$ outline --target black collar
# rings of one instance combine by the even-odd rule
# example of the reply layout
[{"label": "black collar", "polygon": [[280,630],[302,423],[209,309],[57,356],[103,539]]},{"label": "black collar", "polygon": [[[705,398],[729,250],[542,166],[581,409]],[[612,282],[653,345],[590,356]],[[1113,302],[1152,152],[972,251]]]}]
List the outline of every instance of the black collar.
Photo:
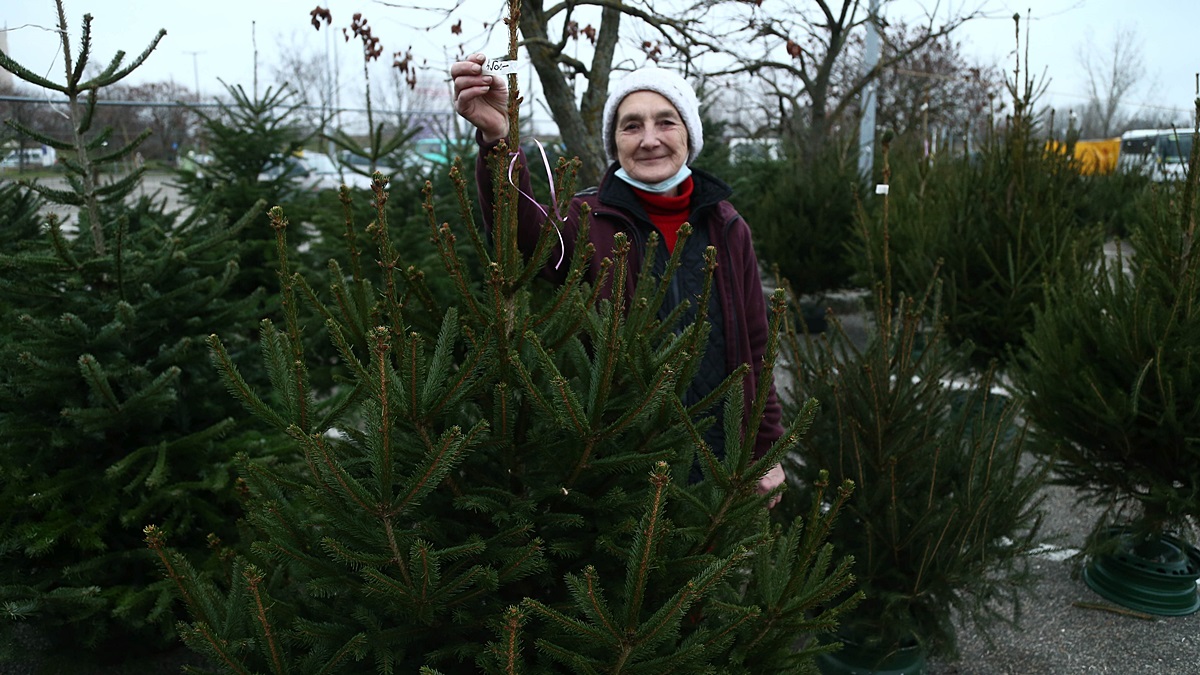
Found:
[{"label": "black collar", "polygon": [[[631,186],[614,175],[620,166],[614,161],[605,173],[598,191],[598,198],[601,204],[621,209],[634,215],[643,222],[650,222],[639,199]],[[731,187],[710,173],[701,169],[693,168],[692,177],[694,182],[691,206],[691,210],[693,214],[714,206],[729,198],[733,192]]]}]

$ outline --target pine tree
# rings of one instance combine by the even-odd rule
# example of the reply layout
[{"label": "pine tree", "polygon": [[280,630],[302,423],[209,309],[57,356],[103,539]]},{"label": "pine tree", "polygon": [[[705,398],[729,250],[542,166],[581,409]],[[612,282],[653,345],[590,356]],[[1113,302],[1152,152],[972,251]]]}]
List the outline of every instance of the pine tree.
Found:
[{"label": "pine tree", "polygon": [[[994,368],[971,372],[968,351],[948,341],[942,322],[936,282],[930,280],[921,296],[911,297],[892,288],[893,255],[888,246],[888,204],[886,195],[878,223],[869,229],[880,234],[882,258],[874,268],[883,271],[873,285],[866,338],[853,338],[842,319],[831,314],[830,329],[818,336],[790,329],[785,344],[794,383],[784,409],[815,396],[831,413],[819,416],[787,466],[801,489],[825,466],[833,480],[852,480],[857,488],[829,537],[837,549],[854,556],[856,577],[866,599],[840,630],[838,639],[847,642],[847,660],[871,672],[902,649],[943,656],[955,654],[958,620],[968,621],[984,633],[994,624],[1020,618],[1021,594],[1030,583],[1029,555],[1035,544],[1040,521],[1038,492],[1044,472],[1023,462],[1024,433],[1019,400],[995,390]],[[887,143],[883,153],[884,181],[889,177]]]},{"label": "pine tree", "polygon": [[[439,221],[427,196],[428,231],[438,244],[444,273],[460,291],[453,306],[440,306],[423,285],[434,272],[410,266],[392,242],[382,178],[375,183],[376,218],[368,227],[377,261],[365,263],[366,252],[348,221],[348,255],[330,265],[329,290],[319,295],[305,277],[289,273],[284,212],[272,210],[282,261],[283,326],[264,325],[263,345],[274,385],[274,404],[244,385],[218,338],[211,344],[234,393],[262,419],[290,434],[304,456],[294,466],[242,460],[256,542],[231,565],[227,584],[200,579],[156,527],[146,535],[193,616],[180,633],[222,672],[713,672],[804,672],[810,661],[813,634],[831,629],[856,597],[847,595],[850,560],[837,560],[823,538],[851,486],[827,487],[806,515],[784,527],[770,525],[765,496],[755,494],[756,479],[798,442],[816,407],[807,406],[768,455],[753,461],[750,451],[768,386],[760,390],[743,439],[740,370],[712,396],[726,396],[727,457],[718,460],[704,444],[694,415],[713,401],[686,410],[680,398],[698,365],[706,331],[703,316],[679,332],[656,316],[666,285],[646,280],[633,301],[597,302],[597,290],[580,281],[589,249],[579,246],[566,284],[548,289],[533,279],[550,256],[554,220],[547,220],[539,252],[527,261],[515,247],[516,190],[498,179],[497,230],[488,243],[476,227],[460,166],[455,168],[461,225]],[[317,402],[308,387],[308,363],[328,357],[301,353],[308,322],[302,303],[326,323],[346,381],[333,400]],[[608,265],[620,288],[630,244],[621,241]],[[555,194],[567,196],[574,163],[559,162]],[[492,159],[497,179],[505,173],[511,138]],[[689,485],[685,478],[697,461],[705,479]],[[510,119],[517,119],[515,82],[511,82]],[[775,329],[785,308],[776,295]]]},{"label": "pine tree", "polygon": [[859,270],[868,281],[881,278],[882,247],[891,246],[895,292],[919,298],[935,273],[941,278],[945,336],[955,345],[971,345],[971,366],[982,371],[994,359],[1006,366],[1032,324],[1035,309],[1045,302],[1045,285],[1080,263],[1079,251],[1099,250],[1104,228],[1097,222],[1083,222],[1081,205],[1088,194],[1083,179],[1065,154],[1047,151],[1045,134],[1033,112],[1042,88],[1027,72],[1022,79],[1019,62],[1006,86],[1014,108],[1003,127],[992,128],[978,151],[966,147],[959,156],[914,158],[911,167],[896,176],[892,188],[889,238],[873,228],[857,240]]},{"label": "pine tree", "polygon": [[36,236],[41,226],[39,212],[43,202],[36,194],[15,183],[0,184],[0,222],[6,224],[0,230],[0,247],[10,252]]},{"label": "pine tree", "polygon": [[229,100],[218,100],[215,110],[194,109],[201,120],[203,141],[212,156],[211,163],[179,173],[181,192],[185,200],[219,223],[238,218],[249,213],[252,219],[242,231],[241,239],[248,244],[243,253],[243,265],[247,271],[235,282],[238,292],[249,293],[260,287],[273,288],[275,284],[271,269],[274,259],[274,244],[265,209],[258,202],[277,204],[285,200],[296,204],[299,193],[292,180],[282,169],[287,157],[300,150],[313,134],[298,127],[293,120],[299,106],[287,85],[249,93],[241,86],[225,85]]},{"label": "pine tree", "polygon": [[[343,33],[348,39],[351,34],[361,43],[365,109],[368,133],[365,146],[344,129],[335,127],[322,134],[323,138],[340,150],[339,155],[363,161],[365,168],[360,168],[357,163],[348,163],[345,169],[370,177],[377,170],[383,171],[386,165],[391,165],[387,172],[388,179],[394,179],[404,165],[409,143],[422,128],[410,128],[402,121],[385,136],[385,122],[375,122],[375,110],[373,104],[369,65],[373,61],[377,61],[383,52],[383,47],[366,18],[360,13],[354,13],[348,32],[343,27]],[[331,12],[318,6],[310,14],[314,28],[320,31],[322,19],[327,27],[333,22]],[[406,60],[403,64],[403,71],[409,72]],[[401,63],[397,60],[396,67],[401,67]]]},{"label": "pine tree", "polygon": [[[751,463],[748,445],[734,432],[725,461],[703,452],[704,482],[680,486],[670,477],[688,474],[702,430],[681,406],[678,373],[688,373],[705,328],[699,322],[677,337],[655,318],[657,287],[646,288],[627,317],[619,302],[592,309],[593,293],[576,279],[552,294],[530,290],[525,261],[481,265],[485,293],[465,293],[456,308],[426,306],[421,274],[403,264],[392,246],[380,206],[373,233],[383,279],[370,285],[353,253],[346,274],[335,261],[328,302],[319,302],[306,281],[283,268],[285,326],[264,325],[263,341],[279,405],[269,405],[240,380],[219,339],[212,345],[237,394],[263,419],[293,435],[304,460],[293,467],[243,460],[251,523],[258,535],[250,553],[233,563],[229,587],[196,578],[186,557],[167,550],[157,527],[147,535],[194,616],[183,637],[227,672],[263,669],[341,672],[364,658],[381,671],[411,672],[426,664],[450,673],[526,662],[531,672],[564,667],[567,671],[669,669],[692,673],[720,663],[740,672],[790,672],[808,657],[793,642],[830,627],[844,606],[840,597],[850,581],[846,560],[836,563],[822,538],[832,516],[815,509],[785,531],[769,527],[763,497],[753,495],[757,474],[796,442],[815,409],[807,407],[772,454]],[[306,299],[324,317],[348,375],[342,397],[318,406],[309,389],[298,305]],[[453,230],[432,220],[449,274],[463,289],[471,287]],[[729,427],[736,430],[740,396],[728,397]],[[850,490],[844,486],[820,501],[840,503]],[[274,209],[282,250],[286,219]],[[500,261],[506,252],[500,243],[486,258]],[[722,392],[735,391],[732,377]]]},{"label": "pine tree", "polygon": [[203,221],[200,211],[185,217],[148,198],[129,199],[141,179],[141,168],[125,176],[106,171],[133,152],[145,134],[122,148],[105,148],[111,130],[91,128],[98,94],[143,64],[163,34],[127,66],[119,52],[97,77],[84,77],[90,62],[92,17],[84,16],[79,52],[72,54],[62,2],[57,3],[67,78],[61,83],[36,75],[0,52],[0,65],[25,80],[65,96],[72,136],[54,139],[10,120],[14,130],[58,150],[71,189],[61,190],[34,183],[21,186],[56,204],[79,208],[77,225],[49,215],[38,229],[25,227],[0,258],[0,303],[5,329],[0,344],[0,597],[3,608],[1,651],[15,647],[12,630],[24,622],[73,657],[94,648],[110,659],[170,644],[174,628],[169,587],[154,575],[154,559],[142,545],[141,528],[151,521],[172,532],[179,547],[198,556],[209,550],[210,538],[235,539],[237,503],[230,448],[250,445],[261,433],[233,443],[238,428],[202,341],[211,330],[225,331],[234,352],[253,345],[252,336],[237,336],[262,298],[233,296],[228,292],[238,275],[236,235],[240,226]]},{"label": "pine tree", "polygon": [[816,298],[832,289],[849,287],[854,270],[847,251],[855,233],[853,221],[860,181],[853,159],[848,159],[842,143],[832,139],[817,150],[816,158],[804,148],[785,146],[785,157],[774,159],[767,157],[744,160],[738,163],[733,186],[741,200],[736,205],[750,223],[755,223],[754,235],[756,245],[763,253],[765,263],[775,266],[799,295]]},{"label": "pine tree", "polygon": [[1200,144],[1192,144],[1186,181],[1155,186],[1146,214],[1133,220],[1129,245],[1118,247],[1113,258],[1100,251],[1086,268],[1050,287],[1048,304],[1039,310],[1014,375],[1014,383],[1030,400],[1029,417],[1034,429],[1034,449],[1054,463],[1057,481],[1079,490],[1080,499],[1100,508],[1093,535],[1105,546],[1114,543],[1103,532],[1109,526],[1131,527],[1134,541],[1155,541],[1175,531],[1194,541],[1200,508],[1197,492],[1200,480],[1200,314],[1200,248],[1196,247]]}]

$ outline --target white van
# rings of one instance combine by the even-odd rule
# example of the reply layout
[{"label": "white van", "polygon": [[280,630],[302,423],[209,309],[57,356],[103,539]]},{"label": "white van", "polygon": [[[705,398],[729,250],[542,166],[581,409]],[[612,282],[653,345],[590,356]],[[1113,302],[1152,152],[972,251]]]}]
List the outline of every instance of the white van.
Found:
[{"label": "white van", "polygon": [[27,148],[12,150],[0,160],[0,168],[6,169],[24,167],[28,168],[45,167],[52,167],[56,161],[56,151],[50,147],[43,145],[36,148]]},{"label": "white van", "polygon": [[1124,170],[1141,171],[1146,172],[1153,180],[1161,182],[1165,181],[1182,180],[1186,175],[1188,162],[1191,154],[1194,132],[1169,129],[1143,129],[1128,131],[1122,134],[1120,151],[1118,157],[1118,167]]}]

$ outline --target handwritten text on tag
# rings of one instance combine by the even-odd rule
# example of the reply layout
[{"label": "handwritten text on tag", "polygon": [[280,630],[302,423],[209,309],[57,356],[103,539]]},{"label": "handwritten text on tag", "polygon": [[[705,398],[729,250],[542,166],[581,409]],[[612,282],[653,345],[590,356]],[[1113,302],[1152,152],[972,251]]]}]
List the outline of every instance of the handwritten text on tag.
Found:
[{"label": "handwritten text on tag", "polygon": [[501,76],[510,74],[517,75],[517,70],[521,64],[519,60],[509,60],[489,59],[483,65],[483,73],[486,74]]}]

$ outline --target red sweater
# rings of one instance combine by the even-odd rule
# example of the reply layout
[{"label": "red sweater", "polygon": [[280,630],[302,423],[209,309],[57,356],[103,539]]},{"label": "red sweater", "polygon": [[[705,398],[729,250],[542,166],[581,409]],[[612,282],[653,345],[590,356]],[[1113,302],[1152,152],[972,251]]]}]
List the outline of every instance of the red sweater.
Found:
[{"label": "red sweater", "polygon": [[640,200],[648,216],[660,233],[668,253],[672,253],[678,237],[678,230],[689,218],[694,182],[689,176],[679,187],[678,196],[673,196],[651,193],[635,188],[634,192]]}]

